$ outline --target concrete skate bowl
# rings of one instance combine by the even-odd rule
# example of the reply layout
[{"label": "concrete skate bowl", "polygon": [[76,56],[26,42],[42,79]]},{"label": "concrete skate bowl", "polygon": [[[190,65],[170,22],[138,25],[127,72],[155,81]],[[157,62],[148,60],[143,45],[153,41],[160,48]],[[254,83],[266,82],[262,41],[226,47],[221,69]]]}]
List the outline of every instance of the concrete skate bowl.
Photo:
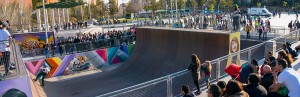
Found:
[{"label": "concrete skate bowl", "polygon": [[[178,29],[154,28],[148,27],[144,27],[140,28],[137,28],[137,37],[136,46],[133,53],[127,61],[121,66],[111,71],[80,77],[69,80],[60,81],[54,82],[47,82],[44,88],[48,97],[92,97],[128,87],[154,79],[174,73],[183,70],[187,68],[191,60],[191,54],[196,53],[202,62],[206,60],[212,60],[228,54],[229,45],[229,33],[221,31],[194,30]],[[166,83],[163,82],[146,88],[131,94],[125,94],[119,96],[127,96],[152,97],[150,96],[161,97],[166,96]],[[174,94],[180,94],[180,86],[184,84],[190,85],[192,87],[194,86],[192,82],[191,74],[187,74],[186,76],[178,77],[173,80],[173,88]],[[212,74],[212,79],[216,79],[216,74]],[[212,68],[216,68],[214,64]],[[204,83],[201,80],[200,84]]]}]

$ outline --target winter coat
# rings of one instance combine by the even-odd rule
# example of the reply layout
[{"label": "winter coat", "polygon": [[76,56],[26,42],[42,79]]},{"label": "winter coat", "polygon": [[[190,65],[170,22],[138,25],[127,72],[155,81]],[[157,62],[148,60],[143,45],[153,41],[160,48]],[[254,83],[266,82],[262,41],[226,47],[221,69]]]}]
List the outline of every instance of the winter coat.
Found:
[{"label": "winter coat", "polygon": [[188,68],[188,70],[191,70],[193,80],[199,80],[200,78],[200,67],[198,68],[196,64],[193,63],[192,62]]},{"label": "winter coat", "polygon": [[256,84],[248,84],[245,89],[245,90],[249,95],[251,97],[266,97],[267,95],[267,91],[262,85]]}]

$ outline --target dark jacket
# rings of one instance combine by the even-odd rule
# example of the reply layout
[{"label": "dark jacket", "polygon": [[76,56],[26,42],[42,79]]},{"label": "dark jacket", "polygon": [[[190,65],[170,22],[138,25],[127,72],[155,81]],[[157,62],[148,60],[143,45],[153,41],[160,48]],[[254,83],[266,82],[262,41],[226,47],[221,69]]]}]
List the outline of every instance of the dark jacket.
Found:
[{"label": "dark jacket", "polygon": [[229,96],[227,97],[251,97],[248,95],[249,94],[244,91],[240,91],[242,92],[239,92]]},{"label": "dark jacket", "polygon": [[266,97],[267,95],[267,91],[262,85],[256,84],[249,84],[245,87],[245,91],[249,94],[250,97]]},{"label": "dark jacket", "polygon": [[267,88],[267,92],[269,88],[273,83],[273,80],[274,78],[272,74],[273,73],[267,73],[269,74],[265,74],[263,77],[262,79],[261,77],[261,84],[266,90]]},{"label": "dark jacket", "polygon": [[193,93],[189,92],[189,93],[183,95],[182,97],[196,97]]},{"label": "dark jacket", "polygon": [[240,73],[240,79],[242,83],[246,83],[247,80],[250,74],[254,72],[253,71],[250,65],[245,65],[247,66],[243,67]]},{"label": "dark jacket", "polygon": [[188,66],[188,70],[191,70],[193,80],[199,80],[200,78],[200,68],[197,67],[196,64],[191,63],[189,67]]}]

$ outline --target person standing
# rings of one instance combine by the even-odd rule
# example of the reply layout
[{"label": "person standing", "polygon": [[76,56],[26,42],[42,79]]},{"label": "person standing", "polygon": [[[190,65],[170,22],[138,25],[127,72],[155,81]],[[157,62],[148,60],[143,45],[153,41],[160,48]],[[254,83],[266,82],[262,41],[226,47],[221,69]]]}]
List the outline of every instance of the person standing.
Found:
[{"label": "person standing", "polygon": [[60,56],[62,56],[63,52],[63,48],[64,44],[61,39],[58,44],[59,48]]},{"label": "person standing", "polygon": [[258,30],[259,34],[259,39],[261,40],[262,39],[261,36],[263,32],[263,26],[261,26],[261,28],[260,26]]},{"label": "person standing", "polygon": [[40,78],[41,78],[42,81],[41,86],[44,86],[44,78],[46,77],[50,70],[43,65],[40,67],[40,70],[42,70],[38,73],[35,79],[33,79],[33,81],[37,81],[39,77]]},{"label": "person standing", "polygon": [[200,78],[200,65],[201,67],[200,61],[197,56],[196,54],[192,54],[191,58],[191,62],[188,68],[188,70],[190,70],[192,74],[193,81],[197,88],[197,92],[196,93],[200,94],[200,90],[198,81]]},{"label": "person standing", "polygon": [[0,27],[0,53],[2,53],[2,56],[0,56],[0,65],[3,65],[3,63],[5,67],[5,71],[4,75],[8,75],[10,62],[10,47],[11,39],[10,34],[7,29],[8,28],[8,24],[5,22],[0,22],[0,25],[3,27]]},{"label": "person standing", "polygon": [[56,46],[54,42],[51,42],[50,44],[51,48],[51,52],[53,58],[54,57],[56,48]]},{"label": "person standing", "polygon": [[211,63],[210,61],[206,61],[204,65],[205,66],[200,66],[203,68],[201,68],[203,71],[205,75],[205,81],[207,85],[207,89],[210,85],[210,81],[212,68]]},{"label": "person standing", "polygon": [[46,42],[43,46],[45,56],[47,57],[45,58],[49,58],[49,44],[47,43]]},{"label": "person standing", "polygon": [[249,25],[250,24],[247,24],[246,29],[247,35],[247,39],[250,38],[250,29],[251,29]]}]

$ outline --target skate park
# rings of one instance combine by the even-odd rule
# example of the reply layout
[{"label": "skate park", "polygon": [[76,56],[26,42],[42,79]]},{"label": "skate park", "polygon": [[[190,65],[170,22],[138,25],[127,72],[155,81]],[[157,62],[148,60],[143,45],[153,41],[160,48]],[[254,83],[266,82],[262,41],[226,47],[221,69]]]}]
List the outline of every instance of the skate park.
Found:
[{"label": "skate park", "polygon": [[[245,25],[241,25],[236,21],[230,19],[232,14],[224,13],[225,20],[213,15],[194,14],[190,11],[188,16],[180,16],[181,10],[177,13],[180,17],[174,16],[167,16],[168,12],[159,10],[158,16],[151,20],[144,18],[128,19],[134,22],[127,22],[127,18],[112,17],[114,23],[110,23],[109,16],[106,24],[91,24],[81,20],[73,22],[74,16],[74,10],[68,11],[72,8],[63,8],[59,9],[50,9],[51,25],[38,32],[25,32],[11,33],[12,40],[0,40],[0,47],[6,45],[10,50],[8,58],[7,53],[0,50],[0,90],[0,96],[11,95],[16,91],[20,94],[29,97],[181,97],[183,95],[182,85],[189,86],[189,91],[197,97],[205,97],[211,94],[211,87],[207,86],[206,74],[200,67],[200,78],[198,81],[200,88],[200,94],[195,86],[191,72],[188,68],[191,64],[191,54],[197,54],[200,60],[201,66],[207,61],[211,62],[212,70],[209,80],[211,85],[221,81],[228,83],[233,79],[239,81],[239,76],[233,76],[225,70],[232,65],[239,66],[240,70],[234,73],[241,73],[242,69],[248,66],[252,66],[252,60],[257,60],[260,71],[259,77],[263,77],[263,67],[268,60],[269,52],[275,57],[280,57],[279,52],[284,51],[289,52],[283,46],[289,44],[289,47],[298,54],[297,48],[300,48],[299,37],[300,30],[296,28],[290,28],[290,20],[295,18],[297,14],[284,13],[280,16],[275,15],[270,17],[260,17],[259,21],[264,21],[261,25],[265,25],[268,33],[260,33],[262,26],[257,27],[253,26],[250,31],[250,39],[248,36],[247,24],[252,24],[252,17],[256,23],[256,16],[251,16],[248,22],[248,16],[242,17],[241,24],[246,19]],[[299,74],[300,61],[298,56],[293,58],[291,65],[294,70]],[[56,23],[56,10],[58,14],[62,11],[64,21]],[[45,27],[47,22],[45,24],[39,19],[38,26]],[[44,12],[41,10],[36,11],[37,18],[41,18],[37,13]],[[91,6],[85,3],[84,8],[88,9]],[[207,25],[201,23],[202,19],[207,21]],[[197,19],[201,18],[197,23],[192,23]],[[161,16],[161,12],[167,12]],[[122,24],[118,20],[124,20]],[[6,25],[1,22],[0,31],[2,25]],[[78,6],[84,3],[79,2]],[[7,64],[10,65],[7,71]],[[79,11],[75,11],[78,15]],[[296,21],[292,26],[296,25]]]}]

